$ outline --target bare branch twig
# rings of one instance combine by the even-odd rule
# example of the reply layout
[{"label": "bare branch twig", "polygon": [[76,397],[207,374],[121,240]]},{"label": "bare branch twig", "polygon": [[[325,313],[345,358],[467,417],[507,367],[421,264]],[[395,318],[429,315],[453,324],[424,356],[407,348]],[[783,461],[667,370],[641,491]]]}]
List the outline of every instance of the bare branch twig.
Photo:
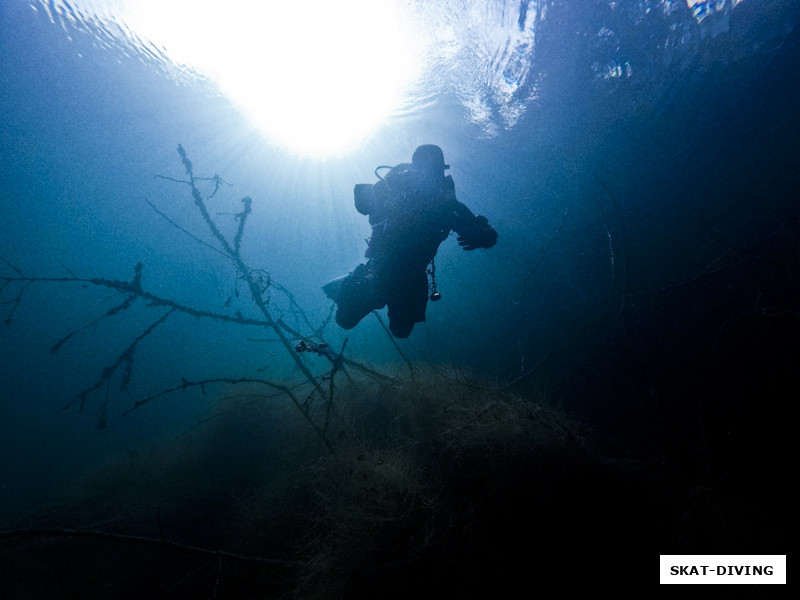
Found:
[{"label": "bare branch twig", "polygon": [[217,550],[195,546],[174,541],[137,535],[114,533],[94,530],[72,529],[55,529],[34,528],[30,529],[0,530],[0,538],[22,537],[26,536],[41,537],[78,537],[102,539],[131,543],[136,543],[168,547],[187,552],[222,557],[246,562],[277,565],[292,567],[305,564],[304,562],[239,554],[221,550]]}]

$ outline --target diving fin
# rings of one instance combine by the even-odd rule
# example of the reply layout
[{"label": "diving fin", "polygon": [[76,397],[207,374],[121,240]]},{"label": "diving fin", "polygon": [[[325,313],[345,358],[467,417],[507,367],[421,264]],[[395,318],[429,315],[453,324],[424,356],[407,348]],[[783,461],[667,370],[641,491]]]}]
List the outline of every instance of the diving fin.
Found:
[{"label": "diving fin", "polygon": [[351,274],[347,274],[334,279],[322,286],[322,289],[328,298],[337,303],[343,285],[345,281]]}]

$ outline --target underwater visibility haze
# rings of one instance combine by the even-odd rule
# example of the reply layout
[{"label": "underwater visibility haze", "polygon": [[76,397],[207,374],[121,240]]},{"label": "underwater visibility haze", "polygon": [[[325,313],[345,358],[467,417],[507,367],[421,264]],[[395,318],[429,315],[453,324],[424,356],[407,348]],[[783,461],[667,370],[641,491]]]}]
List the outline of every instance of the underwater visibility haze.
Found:
[{"label": "underwater visibility haze", "polygon": [[[0,3],[0,358],[0,595],[4,598],[250,598],[499,597],[534,579],[575,586],[575,565],[599,586],[651,586],[658,554],[788,554],[793,424],[788,414],[800,391],[800,254],[798,70],[800,66],[800,3],[790,0],[508,0],[247,2],[6,0]],[[430,288],[441,295],[405,340],[392,336],[384,308],[345,332],[321,286],[363,263],[371,226],[354,204],[354,185],[374,182],[424,144],[440,145],[459,199],[499,233],[495,246],[464,253],[453,234],[438,247]]]}]

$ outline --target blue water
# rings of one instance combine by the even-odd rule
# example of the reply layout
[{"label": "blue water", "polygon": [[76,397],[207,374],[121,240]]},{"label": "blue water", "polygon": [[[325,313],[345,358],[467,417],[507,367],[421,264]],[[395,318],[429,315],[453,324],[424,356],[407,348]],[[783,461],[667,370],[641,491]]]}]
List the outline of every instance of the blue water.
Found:
[{"label": "blue water", "polygon": [[[435,269],[442,301],[428,305],[427,318],[397,348],[374,317],[346,333],[327,321],[323,338],[338,351],[347,339],[346,356],[391,376],[405,377],[408,359],[420,369],[436,364],[557,407],[586,422],[615,452],[691,470],[765,511],[761,499],[783,494],[782,477],[789,476],[787,413],[796,397],[800,292],[798,272],[800,136],[797,108],[800,6],[791,0],[705,3],[703,10],[675,0],[449,3],[418,7],[429,28],[451,27],[461,50],[430,55],[425,76],[390,121],[354,150],[324,159],[292,155],[259,131],[212,82],[113,27],[113,9],[99,21],[56,5],[7,0],[0,7],[0,276],[8,277],[0,296],[0,468],[0,525],[13,528],[22,509],[45,505],[68,483],[106,458],[181,433],[201,420],[218,397],[195,390],[166,395],[125,415],[135,402],[190,379],[256,377],[298,384],[304,377],[271,333],[176,313],[135,346],[129,383],[121,390],[124,360],[106,383],[102,374],[165,309],[139,301],[130,309],[92,324],[126,297],[117,290],[72,281],[26,282],[27,278],[131,280],[140,262],[144,290],[194,309],[260,319],[231,263],[218,253],[186,185],[177,145],[185,147],[198,177],[220,176],[225,182],[207,204],[224,233],[233,239],[243,196],[254,199],[242,241],[242,259],[291,292],[302,316],[276,287],[269,288],[270,311],[309,338],[330,315],[331,304],[319,288],[362,262],[369,224],[353,207],[352,185],[375,182],[374,167],[409,161],[417,144],[441,145],[460,200],[487,218],[500,234],[496,247],[465,254],[451,238],[440,247]],[[787,553],[780,502],[760,537],[734,549],[749,553]],[[324,358],[303,357],[315,375],[327,372]],[[79,408],[77,397],[102,381]],[[54,354],[52,345],[77,330]]]}]

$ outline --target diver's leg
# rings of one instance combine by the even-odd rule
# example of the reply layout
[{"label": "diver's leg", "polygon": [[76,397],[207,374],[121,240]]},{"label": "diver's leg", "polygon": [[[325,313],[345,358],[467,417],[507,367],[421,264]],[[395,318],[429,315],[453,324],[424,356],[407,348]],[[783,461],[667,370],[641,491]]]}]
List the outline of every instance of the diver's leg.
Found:
[{"label": "diver's leg", "polygon": [[351,275],[350,273],[336,278],[323,285],[322,288],[327,297],[335,302],[337,302],[343,286]]},{"label": "diver's leg", "polygon": [[389,328],[395,338],[408,338],[413,328],[415,323],[405,315],[392,311],[392,305],[390,302],[389,307]]},{"label": "diver's leg", "polygon": [[335,320],[339,326],[346,330],[352,329],[367,315],[374,310],[382,307],[379,306],[368,305],[364,303],[352,303],[350,304],[341,304],[337,310]]},{"label": "diver's leg", "polygon": [[425,271],[414,271],[397,278],[388,297],[388,307],[389,327],[393,335],[398,338],[408,338],[415,324],[425,320],[425,314],[428,297],[428,286],[427,275]]},{"label": "diver's leg", "polygon": [[385,304],[380,293],[380,287],[377,283],[369,263],[358,266],[340,285],[335,297],[338,307],[335,321],[344,329],[353,329],[368,313],[381,307]]}]

